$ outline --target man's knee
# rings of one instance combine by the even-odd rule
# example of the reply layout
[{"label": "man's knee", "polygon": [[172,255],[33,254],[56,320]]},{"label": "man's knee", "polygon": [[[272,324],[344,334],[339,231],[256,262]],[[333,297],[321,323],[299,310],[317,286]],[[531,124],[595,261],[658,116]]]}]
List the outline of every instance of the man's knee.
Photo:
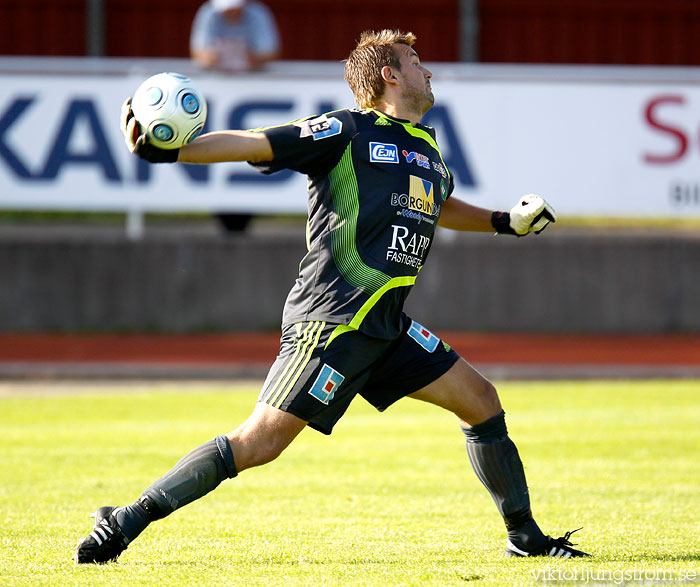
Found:
[{"label": "man's knee", "polygon": [[454,390],[451,403],[453,413],[465,424],[474,425],[482,422],[494,416],[502,411],[500,400],[495,386],[485,378],[478,378]]},{"label": "man's knee", "polygon": [[277,458],[306,425],[305,421],[264,404],[258,404],[255,411],[247,421],[227,435],[239,472],[245,469],[266,464]]},{"label": "man's knee", "polygon": [[239,472],[249,468],[266,464],[277,458],[282,452],[287,445],[282,443],[268,432],[253,429],[240,427],[226,435],[233,453],[237,468]]},{"label": "man's knee", "polygon": [[473,393],[479,400],[485,404],[500,408],[500,402],[497,390],[493,384],[488,380],[484,378],[479,386],[477,386]]},{"label": "man's knee", "polygon": [[501,413],[502,409],[498,393],[494,385],[486,379],[482,379],[480,383],[471,387],[465,399],[469,404],[470,408],[467,413],[470,415],[469,420],[466,420],[457,414],[463,422],[473,426]]},{"label": "man's knee", "polygon": [[471,425],[480,423],[497,414],[502,410],[498,394],[492,383],[485,378],[466,362],[462,360],[454,365],[449,371],[440,378],[419,391],[411,395],[411,397],[432,403],[451,411],[464,423]]},{"label": "man's knee", "polygon": [[289,445],[270,435],[251,436],[243,435],[235,435],[229,438],[229,442],[235,455],[240,455],[244,468],[249,468],[264,465],[276,459],[284,450]]}]

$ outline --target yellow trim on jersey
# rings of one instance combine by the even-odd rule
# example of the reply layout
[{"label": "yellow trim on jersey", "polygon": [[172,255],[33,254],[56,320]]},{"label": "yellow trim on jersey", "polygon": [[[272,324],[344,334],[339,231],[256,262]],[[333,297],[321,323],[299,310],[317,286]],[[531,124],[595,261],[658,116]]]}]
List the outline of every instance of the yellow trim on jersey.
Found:
[{"label": "yellow trim on jersey", "polygon": [[351,331],[358,330],[362,322],[369,312],[386,292],[393,288],[411,286],[415,283],[417,276],[403,276],[393,278],[387,283],[379,289],[366,301],[348,324],[342,324],[336,327],[331,334],[324,348],[327,348],[333,340],[342,334]]},{"label": "yellow trim on jersey", "polygon": [[[311,357],[313,350],[317,346],[322,332],[325,326],[326,322],[312,322],[305,328],[301,337],[298,337],[297,345],[294,354],[286,366],[284,370],[271,390],[265,402],[274,407],[279,408],[287,397],[303,372]],[[301,325],[297,325],[297,331],[298,333]]]}]

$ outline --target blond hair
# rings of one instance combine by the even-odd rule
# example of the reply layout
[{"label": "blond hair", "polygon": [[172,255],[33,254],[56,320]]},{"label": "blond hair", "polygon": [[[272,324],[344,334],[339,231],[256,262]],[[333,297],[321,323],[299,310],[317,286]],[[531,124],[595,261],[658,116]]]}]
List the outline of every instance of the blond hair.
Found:
[{"label": "blond hair", "polygon": [[355,100],[361,108],[370,108],[383,96],[385,89],[385,83],[380,72],[384,66],[400,68],[399,59],[393,48],[393,44],[402,44],[412,47],[416,40],[416,36],[410,32],[404,33],[397,30],[386,29],[379,31],[363,31],[356,47],[345,61],[345,78],[354,94]]}]

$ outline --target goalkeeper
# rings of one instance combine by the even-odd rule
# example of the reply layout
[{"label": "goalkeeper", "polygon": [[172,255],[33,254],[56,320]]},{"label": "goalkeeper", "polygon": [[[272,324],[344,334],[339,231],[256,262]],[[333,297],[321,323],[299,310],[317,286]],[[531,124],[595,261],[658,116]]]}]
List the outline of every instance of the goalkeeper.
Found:
[{"label": "goalkeeper", "polygon": [[236,429],[194,449],[147,489],[132,505],[98,508],[94,528],[79,544],[75,557],[77,564],[112,561],[150,524],[212,491],[223,481],[278,457],[307,425],[327,435],[357,394],[382,411],[404,396],[431,403],[454,413],[466,438],[467,453],[475,473],[491,495],[507,527],[506,555],[514,556],[586,557],[569,542],[570,533],[555,540],[541,531],[533,517],[522,463],[507,431],[504,412],[494,387],[434,333],[402,313],[403,304],[430,251],[437,225],[464,231],[494,232],[522,236],[542,230],[557,218],[551,207],[538,195],[525,195],[509,213],[478,208],[452,197],[453,179],[442,158],[433,130],[419,123],[434,101],[429,72],[420,62],[411,33],[387,30],[364,33],[346,62],[345,76],[361,109],[335,111],[277,127],[255,131],[225,131],[206,134],[179,150],[163,151],[149,144],[126,101],[121,124],[129,150],[150,162],[211,163],[246,160],[265,174],[288,168],[308,175],[308,250],[284,308],[280,352],[269,372],[252,415]]}]

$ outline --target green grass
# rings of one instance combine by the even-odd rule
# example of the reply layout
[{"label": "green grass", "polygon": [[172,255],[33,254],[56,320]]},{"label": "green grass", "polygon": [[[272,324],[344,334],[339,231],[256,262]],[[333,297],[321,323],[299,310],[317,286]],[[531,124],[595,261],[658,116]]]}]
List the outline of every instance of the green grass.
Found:
[{"label": "green grass", "polygon": [[381,415],[358,399],[330,438],[307,429],[275,463],[243,473],[203,499],[150,527],[113,565],[76,567],[70,559],[76,542],[91,529],[88,513],[100,505],[129,503],[188,450],[233,427],[249,415],[257,390],[232,386],[147,387],[132,395],[111,387],[93,395],[82,387],[51,395],[10,394],[0,398],[0,584],[7,586],[46,585],[116,586],[223,585],[537,585],[536,573],[548,572],[548,579],[575,579],[555,584],[594,584],[593,577],[613,585],[634,577],[700,577],[700,546],[698,542],[700,415],[700,381],[646,382],[503,383],[498,386],[507,411],[510,431],[525,461],[535,515],[545,531],[557,535],[584,525],[574,540],[597,557],[589,561],[504,559],[504,531],[494,505],[469,468],[462,436],[451,415],[425,404],[406,399]]}]

